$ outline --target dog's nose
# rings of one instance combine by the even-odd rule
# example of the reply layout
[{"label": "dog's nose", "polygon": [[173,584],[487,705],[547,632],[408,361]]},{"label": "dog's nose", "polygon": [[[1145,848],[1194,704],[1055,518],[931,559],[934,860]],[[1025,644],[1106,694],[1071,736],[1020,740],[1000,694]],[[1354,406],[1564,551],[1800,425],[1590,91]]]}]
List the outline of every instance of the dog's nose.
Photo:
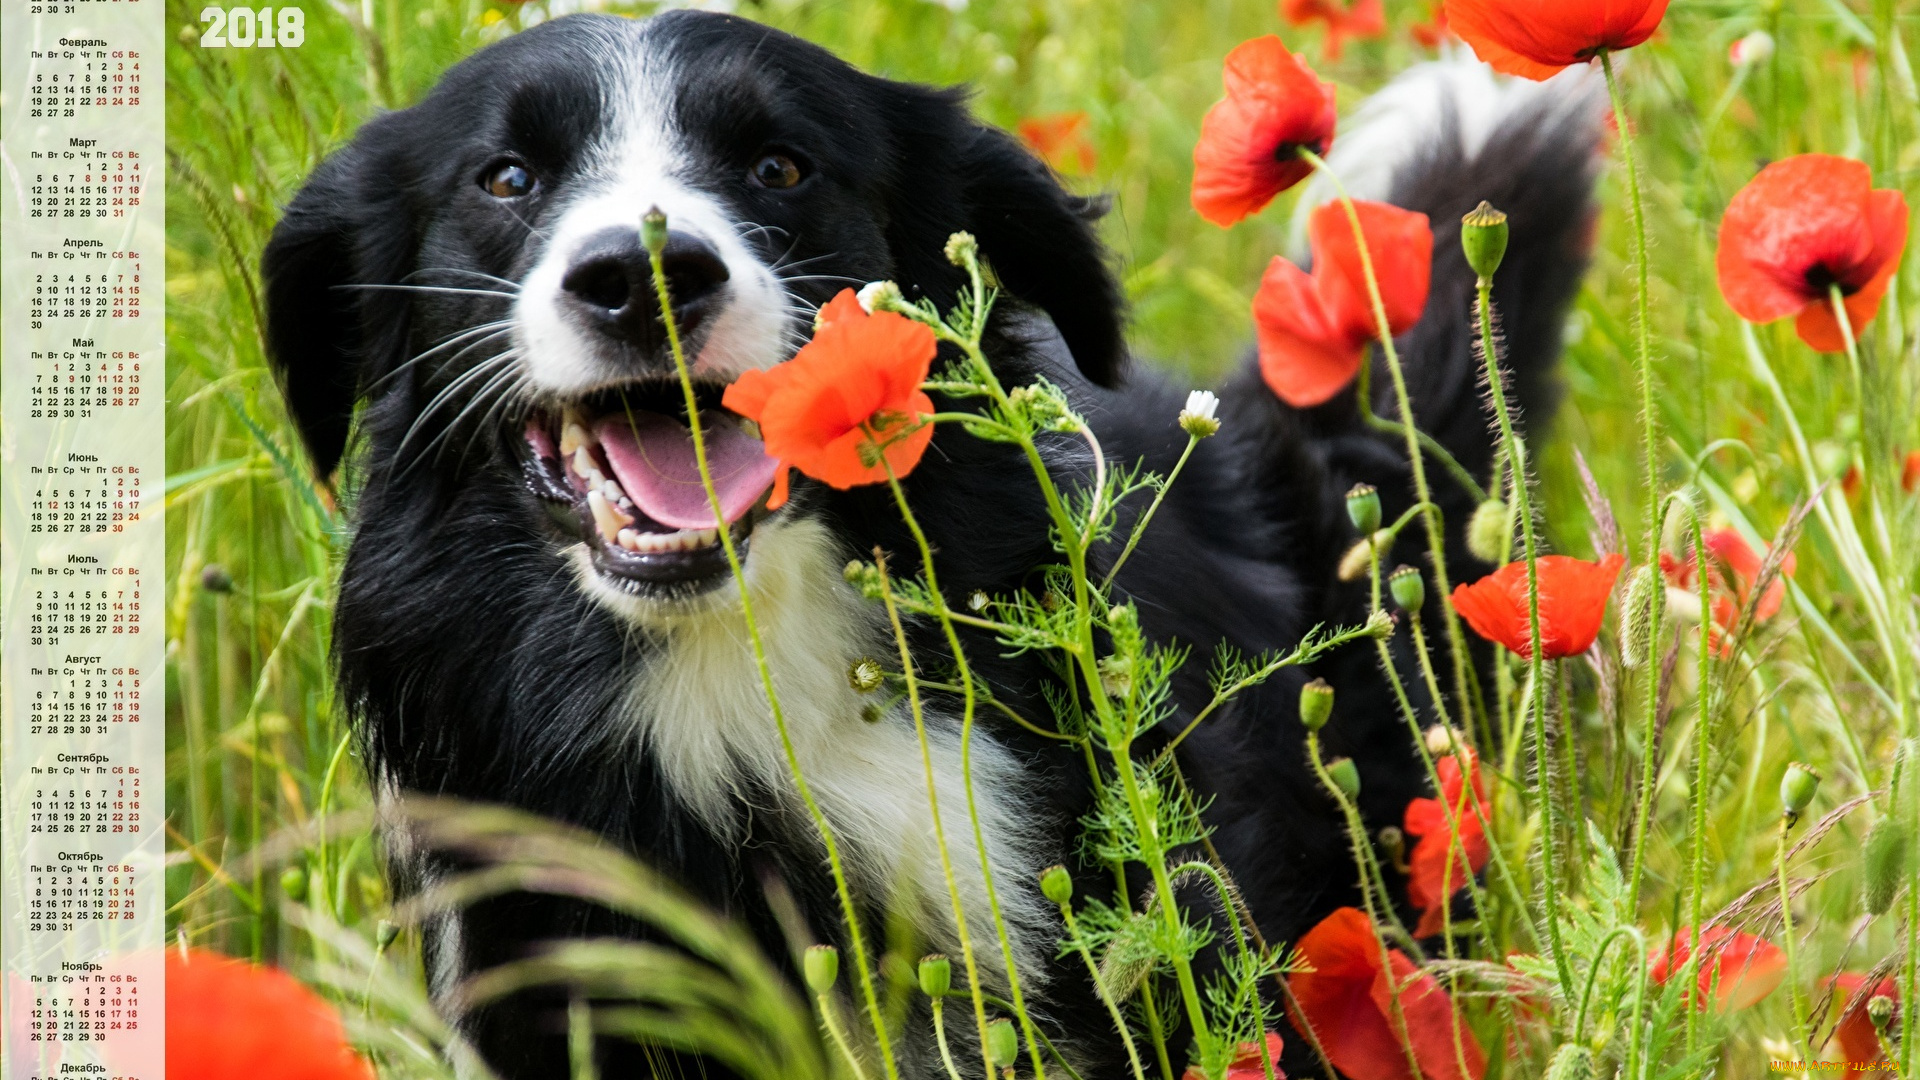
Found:
[{"label": "dog's nose", "polygon": [[[619,229],[600,232],[581,245],[561,283],[570,306],[594,329],[655,355],[668,343],[658,305],[649,256],[641,244],[637,229]],[[670,231],[661,258],[678,328],[683,339],[691,337],[705,319],[717,310],[730,274],[724,261],[710,242],[693,233]]]}]

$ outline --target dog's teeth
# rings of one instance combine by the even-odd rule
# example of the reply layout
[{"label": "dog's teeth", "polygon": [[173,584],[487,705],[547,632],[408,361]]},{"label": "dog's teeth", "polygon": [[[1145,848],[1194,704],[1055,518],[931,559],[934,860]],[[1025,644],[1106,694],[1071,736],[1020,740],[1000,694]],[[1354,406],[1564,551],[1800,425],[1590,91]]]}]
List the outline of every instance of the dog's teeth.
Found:
[{"label": "dog's teeth", "polygon": [[570,419],[563,426],[559,447],[561,455],[572,458],[576,451],[591,444],[592,441],[587,431],[580,424]]},{"label": "dog's teeth", "polygon": [[609,502],[597,489],[588,493],[588,504],[596,524],[603,537],[610,542],[617,543],[619,534],[622,529],[632,524],[634,519],[622,513]]},{"label": "dog's teeth", "polygon": [[618,483],[613,478],[606,478],[599,486],[600,493],[607,499],[609,503],[617,507],[622,503],[628,501],[625,493]]},{"label": "dog's teeth", "polygon": [[582,446],[573,450],[572,463],[575,473],[586,481],[590,489],[599,487],[606,479],[597,467],[586,447]]},{"label": "dog's teeth", "polygon": [[641,551],[638,538],[639,534],[631,528],[622,528],[618,533],[616,539],[617,545],[628,551]]},{"label": "dog's teeth", "polygon": [[685,534],[688,538],[690,550],[708,547],[717,542],[718,538],[717,530],[710,528]]}]

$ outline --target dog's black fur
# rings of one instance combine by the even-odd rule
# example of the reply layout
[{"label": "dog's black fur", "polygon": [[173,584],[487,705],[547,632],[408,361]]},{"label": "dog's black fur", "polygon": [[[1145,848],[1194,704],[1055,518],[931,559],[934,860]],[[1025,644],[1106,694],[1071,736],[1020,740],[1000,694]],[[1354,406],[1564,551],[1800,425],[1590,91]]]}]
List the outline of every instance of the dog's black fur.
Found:
[{"label": "dog's black fur", "polygon": [[[607,50],[644,35],[701,77],[672,98],[693,181],[753,221],[782,228],[811,272],[861,281],[887,278],[946,307],[963,282],[941,253],[948,234],[970,229],[1015,303],[1047,314],[1070,352],[1025,342],[1011,322],[995,337],[995,359],[1010,384],[1040,373],[1066,386],[1094,424],[1109,459],[1167,470],[1185,441],[1173,422],[1182,395],[1149,372],[1126,372],[1120,292],[1093,226],[1099,206],[1069,194],[1014,140],[969,118],[961,95],[866,77],[809,44],[738,18],[675,12],[642,23],[579,16],[541,25],[461,62],[419,106],[378,117],[316,171],[287,211],[264,257],[269,342],[288,406],[320,474],[343,463],[356,402],[365,399],[352,502],[354,530],[334,623],[341,693],[360,726],[372,773],[396,789],[507,803],[592,829],[746,923],[774,957],[792,957],[762,883],[777,877],[821,940],[838,940],[839,914],[809,823],[759,799],[746,843],[722,842],[685,809],[667,779],[614,718],[624,672],[648,662],[647,643],[574,587],[558,556],[566,542],[528,492],[515,456],[516,432],[432,417],[407,441],[448,370],[405,361],[455,332],[501,315],[499,297],[341,287],[419,281],[422,268],[461,268],[518,281],[540,252],[543,205],[537,198],[503,220],[473,179],[503,149],[528,161],[559,191],[604,119]],[[1335,581],[1335,564],[1353,539],[1342,494],[1358,480],[1378,486],[1391,516],[1411,501],[1402,444],[1361,426],[1352,391],[1309,411],[1279,404],[1249,368],[1223,388],[1222,435],[1203,442],[1120,581],[1154,638],[1186,644],[1197,658],[1177,680],[1175,731],[1208,696],[1204,659],[1222,640],[1248,652],[1289,648],[1315,623],[1351,625],[1365,617],[1364,589]],[[1424,319],[1399,342],[1419,420],[1473,473],[1487,475],[1492,450],[1470,342],[1470,275],[1458,251],[1455,222],[1482,197],[1508,211],[1514,241],[1494,288],[1520,400],[1544,416],[1562,315],[1583,270],[1597,129],[1590,123],[1547,123],[1545,114],[1507,122],[1472,160],[1445,136],[1398,174],[1392,201],[1430,214],[1435,230],[1434,284]],[[1248,693],[1185,741],[1180,757],[1254,917],[1269,940],[1288,941],[1358,893],[1342,824],[1307,768],[1294,704],[1303,681],[1323,675],[1339,692],[1327,749],[1356,759],[1370,828],[1393,824],[1426,783],[1369,643],[1362,642]],[[906,486],[951,597],[1020,590],[1049,559],[1046,512],[1019,454],[944,427]],[[559,937],[649,934],[646,928],[572,901],[521,894],[477,905],[465,918],[457,970],[483,970]],[[1112,880],[1080,858],[1075,841],[1090,796],[1080,756],[987,714],[982,721],[1034,774],[1023,805],[1087,894],[1106,895]],[[566,1051],[551,999],[530,995],[468,1018],[464,1029],[488,1061],[507,1078],[565,1076]],[[850,557],[881,547],[908,573],[914,548],[884,487],[839,492],[802,482],[788,511],[824,519]],[[1078,1047],[1089,1078],[1120,1075],[1117,1046],[1078,963],[1056,963],[1042,1009],[1056,1036]],[[999,700],[1044,719],[1048,665],[972,635],[969,657]],[[741,165],[770,142],[804,151],[821,182],[781,198],[736,182]],[[1429,462],[1449,528],[1456,576],[1483,573],[1459,541],[1473,504]],[[632,1048],[600,1047],[604,1076],[644,1067]],[[791,293],[818,304],[839,286],[799,280]],[[1395,415],[1383,368],[1375,367],[1375,411]],[[916,649],[944,653],[936,627],[915,626]],[[1302,1039],[1289,1039],[1287,1068],[1312,1070]]]}]

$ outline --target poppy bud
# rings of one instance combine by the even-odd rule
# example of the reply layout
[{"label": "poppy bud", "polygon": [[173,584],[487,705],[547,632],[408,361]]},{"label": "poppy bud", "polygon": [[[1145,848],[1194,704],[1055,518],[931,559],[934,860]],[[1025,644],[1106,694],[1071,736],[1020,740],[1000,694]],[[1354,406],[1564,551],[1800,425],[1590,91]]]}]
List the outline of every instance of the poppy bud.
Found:
[{"label": "poppy bud", "polygon": [[1326,763],[1326,770],[1339,790],[1349,798],[1357,798],[1360,792],[1360,778],[1356,766],[1350,758],[1341,757]]},{"label": "poppy bud", "polygon": [[1069,902],[1073,894],[1073,883],[1070,873],[1062,866],[1056,865],[1044,870],[1040,877],[1040,884],[1043,895],[1054,904],[1064,906]]},{"label": "poppy bud", "polygon": [[1381,508],[1377,491],[1373,486],[1363,483],[1354,485],[1346,495],[1347,512],[1357,532],[1363,535],[1370,534],[1380,526]]},{"label": "poppy bud", "polygon": [[650,255],[659,254],[667,242],[667,217],[662,211],[655,205],[642,217],[640,227],[640,237],[644,248]]},{"label": "poppy bud", "polygon": [[832,989],[837,979],[839,960],[837,949],[830,945],[809,946],[803,955],[803,967],[805,979],[810,989],[817,994],[825,994]]},{"label": "poppy bud", "polygon": [[1419,572],[1411,566],[1401,565],[1395,569],[1389,578],[1389,589],[1397,605],[1411,615],[1418,615],[1424,603],[1424,582]]},{"label": "poppy bud", "polygon": [[1592,1053],[1586,1046],[1575,1043],[1566,1043],[1555,1052],[1546,1073],[1547,1080],[1591,1080],[1594,1075],[1594,1065]]},{"label": "poppy bud", "polygon": [[1377,836],[1380,847],[1388,856],[1390,862],[1396,871],[1402,873],[1409,872],[1405,856],[1405,834],[1399,827],[1390,825],[1379,829]]},{"label": "poppy bud", "polygon": [[1441,724],[1433,724],[1424,731],[1424,742],[1429,755],[1438,758],[1455,750],[1455,736],[1450,728]]},{"label": "poppy bud", "polygon": [[208,592],[219,594],[230,593],[235,585],[228,571],[220,563],[210,563],[202,571],[200,580],[202,589]]},{"label": "poppy bud", "polygon": [[1881,915],[1890,910],[1905,875],[1908,852],[1908,836],[1904,825],[1891,817],[1883,817],[1869,829],[1864,844],[1865,907],[1870,914]]},{"label": "poppy bud", "polygon": [[849,685],[859,693],[870,693],[880,688],[884,680],[884,672],[878,662],[870,658],[863,658],[850,666],[848,674]]},{"label": "poppy bud", "polygon": [[1811,767],[1799,762],[1792,762],[1787,766],[1780,784],[1780,796],[1788,823],[1792,824],[1811,802],[1822,779],[1820,773]]},{"label": "poppy bud", "polygon": [[943,954],[931,954],[922,958],[918,966],[918,979],[921,990],[928,996],[934,998],[944,997],[949,991],[951,986],[951,961]]},{"label": "poppy bud", "polygon": [[1302,724],[1311,732],[1319,732],[1329,720],[1334,700],[1334,688],[1323,679],[1316,678],[1302,687],[1299,700],[1299,713]]},{"label": "poppy bud", "polygon": [[382,919],[377,923],[375,940],[378,949],[383,952],[396,941],[400,932],[400,927],[395,923]]},{"label": "poppy bud", "polygon": [[1015,1062],[1018,1052],[1018,1036],[1011,1019],[1000,1018],[989,1023],[987,1031],[987,1045],[990,1058],[996,1068],[1008,1068]]},{"label": "poppy bud", "polygon": [[1659,582],[1656,569],[1650,564],[1638,568],[1631,577],[1624,601],[1623,611],[1622,660],[1627,668],[1636,668],[1646,661],[1651,645],[1651,633],[1654,604],[1666,602],[1665,588]]},{"label": "poppy bud", "polygon": [[1467,529],[1467,545],[1470,552],[1485,563],[1498,564],[1504,560],[1508,542],[1511,536],[1512,522],[1508,504],[1499,498],[1490,498],[1480,503],[1470,518]]},{"label": "poppy bud", "polygon": [[1195,438],[1205,438],[1217,433],[1221,427],[1217,417],[1218,397],[1209,391],[1197,390],[1189,393],[1184,410],[1178,415],[1178,424],[1186,433]]},{"label": "poppy bud", "polygon": [[1343,556],[1337,570],[1337,575],[1340,581],[1354,581],[1366,574],[1375,558],[1386,554],[1392,546],[1394,535],[1390,530],[1380,529],[1354,544]]},{"label": "poppy bud", "polygon": [[1463,217],[1460,230],[1461,243],[1468,263],[1482,282],[1489,281],[1501,263],[1508,243],[1507,216],[1484,200]]},{"label": "poppy bud", "polygon": [[1889,1027],[1895,1008],[1895,1001],[1891,997],[1884,994],[1874,994],[1866,1004],[1866,1011],[1876,1031],[1884,1040],[1887,1036]]},{"label": "poppy bud", "polygon": [[861,707],[860,718],[864,724],[877,725],[886,719],[887,711],[879,704],[875,702],[867,702]]},{"label": "poppy bud", "polygon": [[287,867],[280,876],[280,887],[294,903],[303,903],[307,897],[309,882],[308,872],[299,867]]}]

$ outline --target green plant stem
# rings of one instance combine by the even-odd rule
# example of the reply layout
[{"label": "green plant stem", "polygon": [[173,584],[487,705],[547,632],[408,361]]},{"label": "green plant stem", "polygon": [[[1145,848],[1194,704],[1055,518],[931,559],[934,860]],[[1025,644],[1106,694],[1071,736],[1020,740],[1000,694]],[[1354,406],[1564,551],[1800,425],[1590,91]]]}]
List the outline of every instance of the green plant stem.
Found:
[{"label": "green plant stem", "polygon": [[1145,1080],[1145,1073],[1132,1034],[1116,1002],[1100,978],[1098,965],[1080,935],[1070,903],[1059,904],[1068,939],[1084,962],[1097,995],[1107,1010],[1126,1051],[1135,1080]]},{"label": "green plant stem", "polygon": [[1326,769],[1321,753],[1317,731],[1307,733],[1308,759],[1322,785],[1336,802],[1345,821],[1357,868],[1361,874],[1362,900],[1380,956],[1381,969],[1388,984],[1391,1026],[1413,1077],[1423,1076],[1413,1049],[1400,998],[1400,987],[1395,981],[1391,952],[1380,931],[1369,868],[1372,858],[1365,827],[1356,809]]},{"label": "green plant stem", "polygon": [[[1303,147],[1298,153],[1334,184],[1356,242],[1382,352],[1395,394],[1417,500],[1428,508],[1424,517],[1438,601],[1442,606],[1453,663],[1456,690],[1464,701],[1469,697],[1472,674],[1464,635],[1452,606],[1443,523],[1428,482],[1416,422],[1367,241],[1355,204],[1339,178],[1321,157]],[[1471,491],[1479,486],[1468,476],[1467,485]]]},{"label": "green plant stem", "polygon": [[[1108,738],[1108,749],[1141,841],[1144,860],[1155,881],[1161,917],[1170,935],[1177,935],[1182,923],[1167,876],[1165,858],[1140,792],[1131,755],[1131,736],[1121,730],[1124,720],[1116,715],[1099,673],[1091,613],[1092,589],[1088,573],[1086,540],[1079,523],[1068,510],[1033,439],[1023,436],[1019,442],[1040,488],[1067,560],[1074,593],[1075,622],[1072,641],[1061,645],[1080,672],[1081,681],[1103,730],[1120,738]],[[963,336],[942,324],[931,325],[937,336],[962,348],[979,380],[1003,415],[1014,411],[1010,399],[981,350],[980,335],[985,326],[986,291],[977,260],[969,259],[966,267],[972,280],[970,334]],[[1212,1037],[1190,960],[1176,952],[1171,958],[1194,1038],[1203,1047],[1210,1046]],[[1030,1036],[1029,1048],[1038,1073],[1039,1053]]]},{"label": "green plant stem", "polygon": [[[1697,972],[1703,960],[1700,954],[1701,918],[1704,904],[1707,833],[1707,813],[1712,734],[1711,630],[1713,623],[1708,565],[1701,519],[1696,507],[1691,515],[1697,594],[1701,609],[1697,662],[1697,714],[1695,740],[1696,771],[1690,795],[1693,837],[1688,894],[1688,932],[1691,944],[1687,977],[1689,986],[1697,985]],[[1693,1052],[1698,1032],[1700,1008],[1687,1011],[1686,1046],[1689,1053]]]},{"label": "green plant stem", "polygon": [[1807,1004],[1799,977],[1796,936],[1791,909],[1791,893],[1787,871],[1787,839],[1792,820],[1791,815],[1782,815],[1776,845],[1775,868],[1783,926],[1782,930],[1787,966],[1787,982],[1790,994],[1795,1036],[1798,1049],[1806,1053],[1808,1061],[1814,1056]]},{"label": "green plant stem", "polygon": [[1144,534],[1147,525],[1155,515],[1169,490],[1187,463],[1199,441],[1199,437],[1190,434],[1188,441],[1174,467],[1160,484],[1153,499],[1139,520],[1131,530],[1126,544],[1102,580],[1099,591],[1105,593],[1110,586]]},{"label": "green plant stem", "polygon": [[[1829,298],[1842,335],[1852,374],[1858,404],[1864,421],[1867,403],[1857,340],[1839,286],[1830,286]],[[1914,705],[1907,683],[1907,666],[1903,659],[1907,655],[1896,652],[1889,653],[1888,666],[1899,708],[1899,719],[1903,736],[1912,734]],[[1879,606],[1884,610],[1883,621],[1891,622],[1896,605],[1883,604]],[[1868,461],[1869,480],[1879,472],[1877,461]],[[1877,488],[1869,483],[1869,499],[1877,505]],[[1899,640],[1899,633],[1890,631],[1883,633],[1883,639]],[[1838,510],[1846,512],[1843,501]],[[1865,544],[1860,544],[1860,551],[1865,552]]]},{"label": "green plant stem", "polygon": [[[943,1015],[943,1002],[939,997],[931,998],[931,1015],[936,1037],[936,1041],[943,1064],[950,1080],[962,1080],[953,1060],[944,1028]],[[991,1075],[990,1067],[987,1075]]]},{"label": "green plant stem", "polygon": [[1538,561],[1526,450],[1515,431],[1505,393],[1492,326],[1491,280],[1482,276],[1476,287],[1481,349],[1486,367],[1491,400],[1507,457],[1515,510],[1520,520],[1526,569],[1529,642],[1527,691],[1534,735],[1536,777],[1541,789],[1543,903],[1551,952],[1563,993],[1571,997],[1573,990],[1571,970],[1560,935],[1556,840],[1558,827],[1545,723],[1545,676],[1541,620]]},{"label": "green plant stem", "polygon": [[900,656],[913,721],[920,750],[937,848],[953,914],[984,1060],[990,1074],[991,1062],[985,1059],[988,1023],[975,954],[963,903],[953,871],[951,856],[939,807],[936,783],[919,692],[919,684],[909,645],[894,597],[884,558],[876,553],[876,567],[881,579],[883,601]]},{"label": "green plant stem", "polygon": [[822,1025],[847,1064],[856,1080],[866,1080],[866,1074],[846,1035],[837,1020],[831,999],[827,993],[816,994],[816,1002]]},{"label": "green plant stem", "polygon": [[717,531],[742,603],[742,612],[758,674],[797,791],[822,840],[849,937],[856,975],[889,1080],[898,1080],[899,1074],[892,1044],[875,987],[863,933],[832,828],[813,795],[803,773],[780,700],[773,683],[770,667],[753,609],[752,598],[730,527],[725,522],[705,447],[698,402],[673,311],[660,252],[649,252],[652,278],[682,392],[699,474],[711,508],[720,524]]},{"label": "green plant stem", "polygon": [[[910,506],[896,474],[883,454],[881,460],[897,505],[918,549],[929,595],[933,598],[939,620],[953,656],[963,690],[963,711],[960,742],[962,782],[966,793],[967,810],[989,907],[1005,965],[1009,992],[1029,1050],[1036,1080],[1044,1080],[1045,1069],[1033,1023],[1026,1010],[1015,956],[994,882],[989,850],[979,816],[972,769],[972,738],[977,709],[973,675],[939,584],[932,547]],[[982,1053],[986,1053],[986,1033],[984,1019],[981,1030]]]},{"label": "green plant stem", "polygon": [[[1645,559],[1648,566],[1657,565],[1661,525],[1657,414],[1655,410],[1652,359],[1648,246],[1643,204],[1633,150],[1633,140],[1609,49],[1599,51],[1625,167],[1633,228],[1636,281],[1636,360],[1640,380],[1647,508]],[[1654,742],[1658,724],[1660,668],[1659,647],[1665,605],[1656,589],[1652,598],[1647,638],[1649,654],[1645,661],[1649,683],[1646,693],[1642,778],[1633,837],[1634,851],[1628,886],[1628,912],[1636,912],[1644,876],[1655,767]]]}]

